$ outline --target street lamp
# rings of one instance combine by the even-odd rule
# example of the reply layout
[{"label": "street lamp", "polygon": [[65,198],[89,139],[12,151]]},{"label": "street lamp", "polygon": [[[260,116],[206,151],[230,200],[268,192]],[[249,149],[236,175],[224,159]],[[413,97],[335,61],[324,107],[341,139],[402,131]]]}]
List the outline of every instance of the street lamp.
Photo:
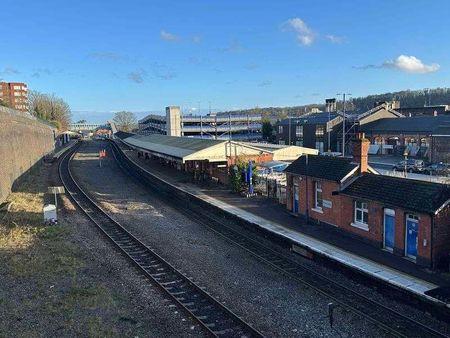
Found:
[{"label": "street lamp", "polygon": [[404,177],[407,177],[407,158],[408,154],[407,149],[406,147],[405,150],[403,154],[404,158],[405,158],[404,171]]}]

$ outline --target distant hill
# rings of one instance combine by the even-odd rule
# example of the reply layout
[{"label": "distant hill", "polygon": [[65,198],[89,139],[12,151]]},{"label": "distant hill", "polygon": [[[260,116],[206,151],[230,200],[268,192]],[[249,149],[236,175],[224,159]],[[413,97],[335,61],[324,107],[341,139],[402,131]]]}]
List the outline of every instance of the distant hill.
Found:
[{"label": "distant hill", "polygon": [[[369,109],[373,107],[375,102],[396,100],[400,101],[401,107],[418,107],[426,105],[433,105],[450,104],[450,88],[434,88],[436,89],[410,90],[371,95],[363,97],[352,98],[352,100],[346,104],[346,110],[361,109]],[[257,107],[249,109],[221,112],[217,115],[226,114],[262,114],[264,118],[268,118],[272,120],[282,119],[288,116],[298,116],[310,112],[312,108],[317,108],[323,111],[325,107],[323,103],[318,103],[306,105],[287,107],[267,107],[261,108]],[[338,102],[338,110],[342,109],[342,103]]]}]

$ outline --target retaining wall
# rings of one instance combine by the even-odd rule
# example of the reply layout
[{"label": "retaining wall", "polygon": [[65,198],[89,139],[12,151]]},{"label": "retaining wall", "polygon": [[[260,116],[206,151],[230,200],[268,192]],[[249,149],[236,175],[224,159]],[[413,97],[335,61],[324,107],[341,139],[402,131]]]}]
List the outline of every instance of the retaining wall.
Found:
[{"label": "retaining wall", "polygon": [[0,203],[2,203],[10,193],[13,185],[16,180],[31,169],[44,155],[54,150],[53,128],[39,121],[27,113],[22,113],[8,108],[0,107]]}]

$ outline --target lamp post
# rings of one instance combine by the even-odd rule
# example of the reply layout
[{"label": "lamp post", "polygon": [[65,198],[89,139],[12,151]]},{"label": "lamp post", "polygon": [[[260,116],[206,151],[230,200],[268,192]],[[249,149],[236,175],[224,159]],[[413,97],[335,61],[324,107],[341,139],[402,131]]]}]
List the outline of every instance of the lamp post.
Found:
[{"label": "lamp post", "polygon": [[405,150],[403,154],[404,158],[405,156],[404,172],[404,177],[407,177],[407,159],[408,153],[406,147]]},{"label": "lamp post", "polygon": [[288,136],[289,134],[288,139],[289,145],[291,145],[291,118],[292,117],[288,116],[288,130],[289,128]]},{"label": "lamp post", "polygon": [[346,156],[345,155],[345,117],[345,110],[346,96],[349,96],[353,95],[349,93],[345,93],[343,94],[337,94],[337,96],[343,96],[343,120],[342,137],[342,157]]}]

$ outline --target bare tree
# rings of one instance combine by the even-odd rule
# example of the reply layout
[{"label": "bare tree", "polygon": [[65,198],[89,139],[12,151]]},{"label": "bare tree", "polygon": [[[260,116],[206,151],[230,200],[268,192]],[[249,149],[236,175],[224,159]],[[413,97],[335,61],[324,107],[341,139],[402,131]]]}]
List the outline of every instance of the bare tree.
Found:
[{"label": "bare tree", "polygon": [[137,119],[134,113],[126,111],[121,111],[116,113],[113,119],[115,123],[117,128],[119,131],[130,132],[137,127]]},{"label": "bare tree", "polygon": [[54,124],[58,129],[63,131],[67,129],[70,122],[71,115],[71,111],[69,106],[63,99],[58,97],[54,95],[45,94],[35,91],[29,91],[29,101],[30,113],[38,118],[48,121]]}]

